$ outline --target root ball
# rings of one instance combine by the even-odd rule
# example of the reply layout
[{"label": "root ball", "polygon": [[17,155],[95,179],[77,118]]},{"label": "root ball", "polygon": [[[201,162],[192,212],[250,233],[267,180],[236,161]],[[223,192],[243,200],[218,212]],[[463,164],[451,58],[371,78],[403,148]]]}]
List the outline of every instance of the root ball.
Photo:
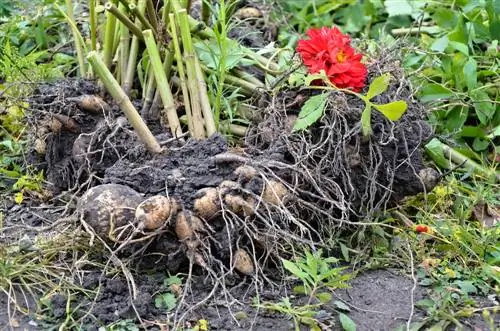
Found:
[{"label": "root ball", "polygon": [[162,227],[177,211],[177,202],[173,199],[164,196],[158,195],[148,198],[139,204],[140,205],[136,208],[135,215],[136,219],[144,224],[144,228],[148,230],[155,230]]},{"label": "root ball", "polygon": [[234,267],[238,271],[246,275],[250,275],[254,273],[254,267],[253,262],[250,256],[246,251],[242,249],[238,249],[235,253],[234,257],[235,263]]},{"label": "root ball", "polygon": [[200,197],[194,201],[194,210],[195,214],[203,219],[208,220],[213,218],[219,212],[221,208],[219,200],[219,193],[217,188],[205,188],[200,190],[195,194]]}]

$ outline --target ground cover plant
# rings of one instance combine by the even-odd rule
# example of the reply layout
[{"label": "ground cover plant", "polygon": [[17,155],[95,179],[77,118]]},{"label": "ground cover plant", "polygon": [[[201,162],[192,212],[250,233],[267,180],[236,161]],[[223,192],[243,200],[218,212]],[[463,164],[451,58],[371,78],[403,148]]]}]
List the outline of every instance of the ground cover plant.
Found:
[{"label": "ground cover plant", "polygon": [[500,187],[498,165],[499,110],[498,51],[500,4],[497,0],[428,2],[400,0],[290,1],[131,1],[49,1],[31,5],[22,1],[0,3],[0,119],[0,179],[1,191],[0,230],[1,327],[72,330],[303,330],[411,330],[494,329],[498,327]]}]

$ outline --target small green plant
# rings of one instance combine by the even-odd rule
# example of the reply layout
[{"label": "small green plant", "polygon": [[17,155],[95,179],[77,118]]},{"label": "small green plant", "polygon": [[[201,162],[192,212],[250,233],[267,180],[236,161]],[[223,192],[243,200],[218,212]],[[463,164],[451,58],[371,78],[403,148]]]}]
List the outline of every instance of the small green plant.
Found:
[{"label": "small green plant", "polygon": [[321,329],[318,323],[314,318],[320,305],[307,305],[295,306],[291,303],[289,298],[283,298],[280,302],[276,303],[267,302],[262,304],[256,304],[256,307],[263,308],[272,311],[277,312],[289,317],[294,321],[295,329],[296,331],[300,331],[300,324],[309,326],[311,331],[320,331]]},{"label": "small green plant", "polygon": [[[284,298],[278,303],[267,302],[260,304],[256,304],[256,306],[284,314],[292,318],[294,322],[296,330],[300,330],[300,324],[309,326],[313,330],[321,330],[319,322],[315,318],[318,310],[325,304],[332,300],[331,290],[348,287],[347,283],[351,278],[351,274],[344,272],[347,267],[338,267],[334,265],[340,261],[333,257],[324,257],[321,249],[312,253],[306,249],[303,256],[293,261],[282,259],[283,267],[302,282],[302,285],[298,285],[292,288],[294,293],[308,296],[308,302],[304,305],[295,305],[291,303],[290,298]],[[349,307],[339,301],[334,301],[335,309],[339,314],[340,321],[344,330],[355,330],[355,324],[344,312],[349,311]]]},{"label": "small green plant", "polygon": [[[368,91],[366,95],[347,89],[338,88],[329,81],[324,72],[317,74],[309,75],[304,78],[304,84],[312,88],[321,89],[328,91],[340,91],[345,93],[354,95],[362,100],[365,104],[365,108],[362,113],[361,120],[363,136],[369,136],[371,133],[371,111],[373,107],[390,120],[395,121],[400,119],[402,115],[406,112],[407,106],[406,102],[401,100],[395,101],[385,104],[375,104],[370,100],[383,93],[388,89],[391,74],[387,73],[374,79],[371,83]],[[323,115],[327,106],[328,93],[322,93],[309,98],[303,106],[293,127],[295,131],[306,129],[320,119]],[[314,87],[310,86],[312,82],[320,79],[327,85],[323,87]]]},{"label": "small green plant", "polygon": [[105,327],[102,331],[140,331],[139,327],[135,324],[133,320],[122,320],[117,322],[116,322],[109,325]]},{"label": "small green plant", "polygon": [[164,280],[164,284],[165,292],[156,295],[155,300],[155,307],[159,309],[164,309],[167,311],[172,311],[176,307],[177,303],[177,297],[179,294],[178,292],[182,283],[182,279],[177,276],[169,276]]},{"label": "small green plant", "polygon": [[308,295],[309,299],[308,304],[310,304],[314,298],[323,303],[325,303],[331,300],[331,294],[326,290],[348,287],[347,282],[351,279],[351,275],[343,272],[347,267],[334,267],[333,265],[340,261],[333,257],[324,258],[322,255],[322,249],[312,253],[305,249],[305,256],[295,261],[291,261],[282,259],[283,267],[302,281],[302,286],[296,286],[292,289],[295,293]]}]

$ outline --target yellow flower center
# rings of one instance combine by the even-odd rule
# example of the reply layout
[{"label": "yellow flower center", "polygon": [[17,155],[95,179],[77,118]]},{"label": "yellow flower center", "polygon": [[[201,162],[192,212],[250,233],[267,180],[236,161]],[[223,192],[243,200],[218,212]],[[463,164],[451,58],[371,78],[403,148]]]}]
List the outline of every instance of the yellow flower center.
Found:
[{"label": "yellow flower center", "polygon": [[345,62],[346,58],[347,58],[346,54],[342,51],[340,51],[338,52],[336,57],[338,62],[340,63]]}]

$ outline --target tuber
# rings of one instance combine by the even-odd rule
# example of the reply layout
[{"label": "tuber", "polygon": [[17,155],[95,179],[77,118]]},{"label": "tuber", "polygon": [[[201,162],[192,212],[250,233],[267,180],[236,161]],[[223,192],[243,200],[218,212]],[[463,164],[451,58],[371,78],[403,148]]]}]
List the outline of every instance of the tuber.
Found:
[{"label": "tuber", "polygon": [[235,252],[234,259],[234,265],[235,269],[243,274],[248,275],[250,275],[254,273],[254,266],[251,258],[248,253],[244,250],[243,249],[239,249]]},{"label": "tuber", "polygon": [[212,219],[221,209],[219,198],[219,193],[217,188],[203,188],[195,194],[200,197],[194,200],[194,211],[196,215],[206,220]]},{"label": "tuber", "polygon": [[143,224],[144,228],[147,230],[155,230],[162,227],[169,219],[172,216],[177,212],[177,202],[173,199],[165,196],[157,195],[148,198],[139,204],[135,212],[135,216],[138,221]]}]

